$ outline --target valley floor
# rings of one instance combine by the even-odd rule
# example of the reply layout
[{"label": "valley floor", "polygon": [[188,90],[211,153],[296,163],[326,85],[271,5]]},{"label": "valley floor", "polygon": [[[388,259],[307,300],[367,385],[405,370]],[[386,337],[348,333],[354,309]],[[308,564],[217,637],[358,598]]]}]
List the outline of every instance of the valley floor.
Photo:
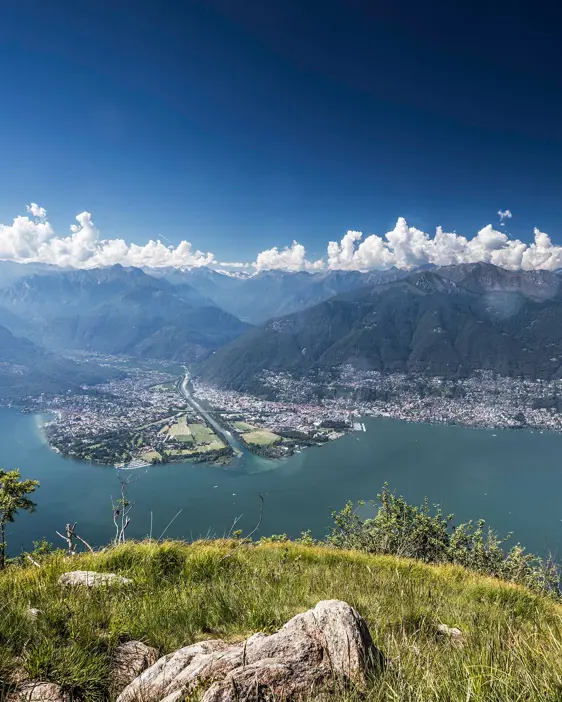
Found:
[{"label": "valley floor", "polygon": [[282,458],[309,446],[321,445],[361,426],[360,416],[388,417],[400,420],[494,428],[525,428],[554,431],[562,431],[562,380],[532,380],[502,377],[485,370],[469,378],[451,379],[399,374],[384,375],[344,365],[334,371],[322,372],[297,377],[287,373],[264,372],[257,380],[256,394],[219,389],[194,379],[192,391],[195,402],[188,402],[182,390],[181,377],[165,368],[128,368],[128,376],[74,394],[29,398],[28,409],[55,412],[55,419],[44,427],[50,444],[64,455],[83,460],[134,467],[163,462],[192,460],[227,463],[244,449],[271,458]]}]

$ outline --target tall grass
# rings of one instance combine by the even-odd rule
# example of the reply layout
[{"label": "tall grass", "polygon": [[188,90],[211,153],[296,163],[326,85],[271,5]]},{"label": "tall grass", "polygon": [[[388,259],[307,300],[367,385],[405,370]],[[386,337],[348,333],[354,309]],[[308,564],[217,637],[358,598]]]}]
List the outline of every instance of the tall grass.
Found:
[{"label": "tall grass", "polygon": [[[258,631],[272,632],[297,613],[324,599],[338,598],[347,601],[366,618],[375,641],[390,661],[385,671],[371,683],[368,700],[504,702],[508,700],[562,700],[562,606],[520,586],[477,575],[458,566],[435,566],[399,558],[290,543],[249,545],[238,549],[230,558],[222,559],[235,548],[232,542],[219,541],[187,543],[170,541],[159,545],[153,542],[127,543],[96,554],[86,554],[70,559],[59,553],[42,557],[42,567],[12,566],[0,575],[0,698],[7,696],[14,674],[60,683],[75,700],[110,700],[109,668],[112,651],[122,640],[141,639],[164,653],[195,641],[215,637],[236,640]],[[116,573],[134,579],[131,587],[63,591],[56,582],[61,573],[77,568]],[[436,630],[441,623],[459,627],[465,636],[465,647],[456,649]],[[29,606],[42,610],[37,618],[29,617]]]}]

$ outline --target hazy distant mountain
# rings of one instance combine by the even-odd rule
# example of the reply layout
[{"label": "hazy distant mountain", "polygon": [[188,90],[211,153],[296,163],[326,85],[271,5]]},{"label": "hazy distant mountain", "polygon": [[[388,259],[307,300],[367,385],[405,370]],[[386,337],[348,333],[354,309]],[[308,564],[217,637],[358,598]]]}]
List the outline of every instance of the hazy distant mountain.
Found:
[{"label": "hazy distant mountain", "polygon": [[14,336],[6,327],[0,326],[0,363],[9,363],[25,365],[38,362],[47,357],[46,351],[38,346],[28,339]]},{"label": "hazy distant mountain", "polygon": [[0,400],[5,401],[20,401],[29,395],[47,394],[65,392],[69,390],[73,392],[81,391],[82,387],[103,382],[120,374],[92,363],[77,363],[66,358],[62,359],[40,347],[28,339],[15,336],[5,327],[0,326]]},{"label": "hazy distant mountain", "polygon": [[60,273],[62,269],[60,267],[39,263],[31,263],[23,264],[10,261],[0,261],[0,287],[4,288],[18,280],[36,274],[40,274],[44,275],[52,273]]},{"label": "hazy distant mountain", "polygon": [[261,272],[250,276],[233,276],[207,268],[194,268],[183,272],[178,270],[148,271],[151,275],[161,276],[174,285],[188,284],[223,309],[252,324],[260,323],[270,318],[306,309],[335,295],[377,283],[400,279],[409,273],[396,269],[364,273],[353,271],[295,272],[274,270]]},{"label": "hazy distant mountain", "polygon": [[136,268],[125,268],[119,266],[90,270],[61,271],[54,275],[35,275],[20,279],[0,292],[0,320],[5,319],[8,326],[24,331],[35,340],[51,348],[60,350],[77,349],[188,361],[204,356],[245,331],[249,327],[230,314],[222,311],[186,282],[174,286],[166,280],[153,277]]},{"label": "hazy distant mountain", "polygon": [[469,374],[476,369],[491,369],[499,373],[537,377],[559,377],[562,373],[562,296],[558,293],[557,275],[543,272],[513,273],[483,263],[434,271],[415,272],[401,280],[372,286],[334,297],[307,310],[272,320],[253,329],[216,353],[203,364],[200,373],[206,380],[236,389],[255,390],[258,376],[263,369],[301,372],[316,368],[330,368],[346,363],[383,372],[414,372],[450,377]]},{"label": "hazy distant mountain", "polygon": [[[477,367],[493,367],[502,372],[550,375],[557,373],[557,353],[552,336],[557,333],[561,277],[554,271],[509,271],[487,264],[466,264],[408,272],[396,269],[367,273],[352,271],[299,272],[267,271],[254,275],[232,276],[205,268],[187,270],[165,269],[150,272],[119,266],[90,270],[66,270],[43,266],[0,263],[0,317],[0,324],[17,334],[55,351],[81,350],[183,361],[198,361],[217,351],[203,368],[207,378],[242,388],[262,368],[305,369],[347,362],[382,370],[416,370],[446,375],[463,374]],[[237,316],[254,320],[275,319],[248,332],[249,326]],[[528,315],[534,316],[532,332],[524,329]]]}]

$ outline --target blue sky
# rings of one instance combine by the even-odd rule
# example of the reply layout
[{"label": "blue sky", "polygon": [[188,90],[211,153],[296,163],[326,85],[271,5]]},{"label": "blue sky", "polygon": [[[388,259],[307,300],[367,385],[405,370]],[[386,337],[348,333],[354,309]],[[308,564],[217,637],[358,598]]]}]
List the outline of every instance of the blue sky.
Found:
[{"label": "blue sky", "polygon": [[112,1],[19,0],[1,7],[0,85],[3,101],[0,124],[3,176],[0,192],[0,221],[8,223],[32,201],[46,208],[54,229],[65,234],[77,213],[88,210],[105,238],[121,237],[141,243],[162,233],[173,243],[186,239],[203,251],[213,251],[220,260],[253,260],[259,251],[300,241],[311,259],[324,255],[328,240],[339,239],[350,229],[382,234],[393,228],[398,216],[406,217],[409,224],[433,233],[438,224],[471,237],[487,223],[498,224],[497,208],[512,210],[509,232],[527,242],[535,225],[561,244],[562,133],[561,48],[556,31],[561,18],[545,4],[521,9],[515,4],[466,3],[464,9],[449,3],[334,1],[256,0]]}]

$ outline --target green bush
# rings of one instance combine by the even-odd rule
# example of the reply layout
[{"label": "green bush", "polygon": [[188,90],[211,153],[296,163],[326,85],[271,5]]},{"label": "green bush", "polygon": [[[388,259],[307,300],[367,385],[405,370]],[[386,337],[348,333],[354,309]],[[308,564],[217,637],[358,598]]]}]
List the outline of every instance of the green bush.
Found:
[{"label": "green bush", "polygon": [[[332,512],[334,524],[326,539],[327,543],[338,548],[355,549],[376,554],[397,556],[417,559],[427,563],[449,563],[466,567],[479,573],[524,585],[540,592],[560,597],[560,574],[558,566],[549,559],[545,560],[525,550],[519,543],[505,551],[504,545],[511,535],[501,539],[490,527],[486,528],[485,520],[471,521],[452,527],[453,515],[444,516],[440,507],[435,504],[433,513],[427,500],[419,507],[408,504],[402,496],[396,496],[385,484],[378,498],[376,517],[365,519],[361,518],[355,506],[349,501],[341,512]],[[358,508],[364,507],[365,502],[358,502]]]}]

